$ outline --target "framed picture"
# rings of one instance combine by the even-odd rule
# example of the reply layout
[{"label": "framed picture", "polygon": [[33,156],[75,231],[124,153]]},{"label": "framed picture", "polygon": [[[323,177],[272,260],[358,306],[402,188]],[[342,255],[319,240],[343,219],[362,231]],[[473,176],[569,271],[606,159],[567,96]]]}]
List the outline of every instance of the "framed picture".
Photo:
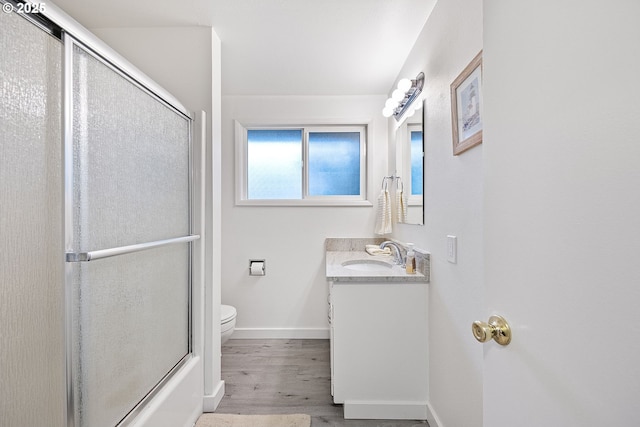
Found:
[{"label": "framed picture", "polygon": [[483,114],[482,107],[482,50],[476,56],[455,80],[451,85],[452,131],[453,129],[453,154],[457,155],[481,143],[482,143]]}]

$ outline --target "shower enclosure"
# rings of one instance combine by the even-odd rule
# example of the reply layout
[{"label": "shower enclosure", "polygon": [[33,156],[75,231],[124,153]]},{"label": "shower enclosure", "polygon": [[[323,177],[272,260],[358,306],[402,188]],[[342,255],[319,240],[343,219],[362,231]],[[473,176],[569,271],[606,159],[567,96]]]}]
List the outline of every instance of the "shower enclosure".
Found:
[{"label": "shower enclosure", "polygon": [[[2,322],[25,322],[24,306],[10,307],[11,293],[25,295],[29,302],[46,306],[48,315],[29,331],[36,340],[49,340],[58,353],[40,356],[47,381],[66,383],[62,397],[54,386],[51,407],[66,401],[63,425],[71,427],[106,427],[131,424],[142,409],[192,358],[192,295],[194,243],[198,238],[192,220],[193,160],[191,115],[182,105],[59,11],[49,9],[40,14],[18,12],[19,3],[1,1],[4,13],[0,15],[2,97],[0,101],[1,148],[0,185],[3,249],[19,254],[10,264],[3,258],[1,282],[14,284],[2,302]],[[1,425],[58,425],[46,415],[16,415],[3,397]],[[21,378],[12,375],[10,367],[0,369],[1,382],[20,389]],[[46,329],[50,321],[61,322],[63,345]],[[64,366],[55,366],[56,355],[64,354]],[[64,371],[67,375],[51,378],[51,372]]]}]

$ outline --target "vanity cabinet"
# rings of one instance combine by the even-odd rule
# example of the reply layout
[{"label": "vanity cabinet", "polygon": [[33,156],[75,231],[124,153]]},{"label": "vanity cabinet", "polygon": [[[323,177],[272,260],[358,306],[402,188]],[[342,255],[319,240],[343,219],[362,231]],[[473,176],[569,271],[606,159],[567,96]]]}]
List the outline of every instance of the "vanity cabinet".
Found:
[{"label": "vanity cabinet", "polygon": [[428,390],[427,289],[427,283],[331,282],[329,284],[329,311],[331,348],[331,389],[335,403],[344,404],[344,418],[379,419],[426,419]]}]

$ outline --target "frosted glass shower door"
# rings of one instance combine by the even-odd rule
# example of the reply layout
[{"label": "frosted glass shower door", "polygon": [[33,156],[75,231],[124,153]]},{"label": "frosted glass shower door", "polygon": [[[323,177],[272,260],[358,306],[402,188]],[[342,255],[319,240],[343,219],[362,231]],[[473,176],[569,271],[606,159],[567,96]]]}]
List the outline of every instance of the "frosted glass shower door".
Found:
[{"label": "frosted glass shower door", "polygon": [[63,312],[64,295],[62,246],[63,238],[62,222],[61,113],[61,66],[62,44],[59,40],[16,13],[0,13],[0,427],[37,426],[62,427],[65,399]]},{"label": "frosted glass shower door", "polygon": [[66,197],[67,280],[72,290],[72,363],[75,425],[79,427],[113,427],[126,417],[168,373],[190,355],[190,241],[194,239],[190,234],[190,120],[67,36],[65,40],[66,56],[66,83],[73,88],[66,100],[66,107],[73,117],[65,139]]}]

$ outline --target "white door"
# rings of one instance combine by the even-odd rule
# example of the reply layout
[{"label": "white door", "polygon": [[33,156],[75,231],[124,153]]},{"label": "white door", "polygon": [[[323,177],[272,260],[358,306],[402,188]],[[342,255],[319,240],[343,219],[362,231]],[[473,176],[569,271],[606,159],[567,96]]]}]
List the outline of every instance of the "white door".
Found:
[{"label": "white door", "polygon": [[612,2],[543,0],[536,2],[491,1],[484,2],[484,107],[485,205],[486,319],[494,313],[504,316],[513,328],[513,342],[504,348],[493,341],[484,345],[484,427],[565,427],[640,426],[640,149],[640,61],[637,51],[640,38],[640,2],[617,0]]}]

